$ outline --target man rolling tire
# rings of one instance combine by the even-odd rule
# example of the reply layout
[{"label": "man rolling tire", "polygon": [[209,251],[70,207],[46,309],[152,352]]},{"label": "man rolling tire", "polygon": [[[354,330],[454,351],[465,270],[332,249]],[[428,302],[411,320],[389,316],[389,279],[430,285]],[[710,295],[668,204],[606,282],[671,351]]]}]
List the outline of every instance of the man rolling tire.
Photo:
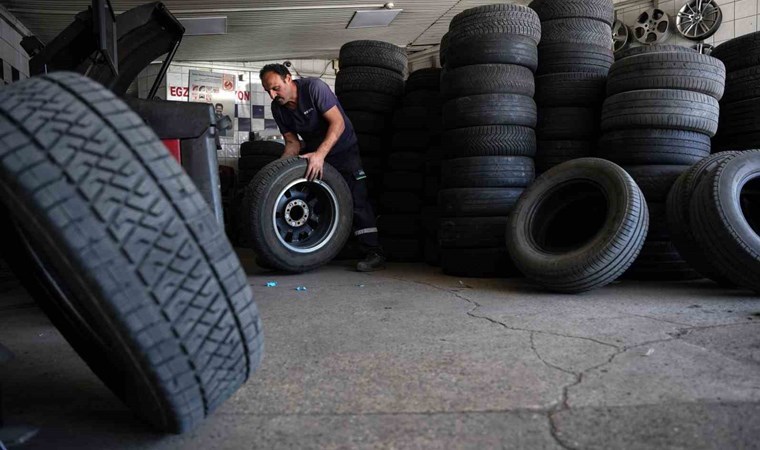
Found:
[{"label": "man rolling tire", "polygon": [[[262,85],[272,100],[272,114],[286,142],[283,159],[298,156],[308,161],[305,177],[309,180],[321,179],[325,161],[337,169],[346,181],[351,191],[354,205],[354,233],[365,254],[365,259],[357,264],[357,271],[366,272],[383,269],[385,265],[385,258],[379,243],[375,214],[368,200],[365,174],[360,160],[357,139],[351,122],[328,85],[318,78],[293,79],[288,69],[283,64],[269,64],[259,72]],[[298,138],[299,134],[306,144],[303,152]]]}]

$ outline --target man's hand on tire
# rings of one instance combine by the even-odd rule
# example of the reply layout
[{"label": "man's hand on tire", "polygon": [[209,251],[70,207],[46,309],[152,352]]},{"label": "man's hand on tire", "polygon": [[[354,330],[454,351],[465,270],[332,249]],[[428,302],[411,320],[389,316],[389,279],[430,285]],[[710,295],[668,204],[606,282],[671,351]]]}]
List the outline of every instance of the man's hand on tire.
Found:
[{"label": "man's hand on tire", "polygon": [[310,181],[321,180],[323,175],[323,171],[324,161],[325,157],[318,152],[301,155],[300,158],[308,160],[308,165],[305,177]]}]

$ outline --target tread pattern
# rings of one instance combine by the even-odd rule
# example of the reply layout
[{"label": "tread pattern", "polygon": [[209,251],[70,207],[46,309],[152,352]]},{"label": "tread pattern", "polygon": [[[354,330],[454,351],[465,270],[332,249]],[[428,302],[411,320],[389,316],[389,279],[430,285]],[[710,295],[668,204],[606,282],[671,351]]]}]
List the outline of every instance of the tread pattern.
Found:
[{"label": "tread pattern", "polygon": [[727,72],[732,72],[760,65],[760,32],[755,32],[724,42],[713,49],[711,56],[721,60],[725,65]]},{"label": "tread pattern", "polygon": [[504,33],[528,37],[537,44],[540,42],[542,32],[540,20],[536,12],[525,6],[509,4],[498,4],[496,5],[486,5],[466,10],[454,17],[450,23],[449,32],[449,37],[452,41],[461,37],[495,33]]},{"label": "tread pattern", "polygon": [[542,34],[541,39],[542,47],[551,44],[566,43],[571,43],[582,46],[587,45],[593,45],[603,47],[610,47],[612,43],[612,33],[611,26],[603,22],[594,19],[584,18],[565,18],[556,20],[546,20],[542,21]]},{"label": "tread pattern", "polygon": [[[642,166],[626,166],[624,168],[629,174],[634,179],[644,195],[648,203],[664,203],[672,187],[679,176],[690,169],[691,166],[677,165],[644,165]],[[650,224],[654,221],[650,220]]]},{"label": "tread pattern", "polygon": [[726,70],[722,62],[716,58],[698,53],[678,52],[670,53],[646,53],[616,61],[610,69],[607,90],[609,96],[628,91],[647,89],[679,89],[702,93],[720,100],[724,92],[726,81]]},{"label": "tread pattern", "polygon": [[477,217],[508,216],[525,188],[454,188],[452,189],[444,189],[439,192],[439,203],[442,215],[448,217]]},{"label": "tread pattern", "polygon": [[448,158],[477,156],[524,156],[533,157],[536,152],[536,138],[535,131],[528,127],[494,125],[496,126],[487,126],[460,128],[447,131],[441,136],[444,147],[444,156]]},{"label": "tread pattern", "polygon": [[600,74],[606,76],[614,60],[613,51],[608,47],[593,45],[580,45],[573,43],[556,43],[542,46],[539,55],[537,75],[565,72],[580,72]]},{"label": "tread pattern", "polygon": [[456,98],[445,103],[443,109],[443,124],[446,129],[491,125],[514,125],[534,128],[537,121],[537,107],[532,97],[512,94],[482,94],[472,96]]},{"label": "tread pattern", "polygon": [[589,72],[562,72],[538,76],[535,80],[536,86],[535,101],[542,107],[568,106],[600,108],[606,96],[605,89],[607,78],[604,74]]},{"label": "tread pattern", "polygon": [[357,66],[353,67],[347,67],[340,70],[336,78],[335,90],[337,95],[341,96],[345,93],[355,91],[365,91],[376,92],[396,97],[402,97],[404,90],[404,80],[403,76],[391,70],[377,67]]},{"label": "tread pattern", "polygon": [[755,66],[740,70],[734,72],[728,73],[726,80],[726,89],[722,101],[722,105],[728,105],[732,103],[741,101],[753,98],[760,97],[760,66]]},{"label": "tread pattern", "polygon": [[657,44],[653,45],[645,45],[636,47],[632,47],[614,54],[617,60],[643,54],[654,53],[677,52],[692,53],[697,54],[696,50],[691,48],[679,45]]},{"label": "tread pattern", "polygon": [[427,90],[436,91],[440,90],[440,86],[442,69],[438,68],[426,68],[417,70],[411,73],[406,81],[405,89],[407,94],[419,90]]},{"label": "tread pattern", "polygon": [[365,40],[357,40],[343,45],[340,50],[339,59],[341,68],[366,66],[384,68],[403,75],[406,70],[408,62],[405,50],[393,44],[381,41]]},{"label": "tread pattern", "polygon": [[619,164],[628,165],[665,164],[686,165],[695,164],[711,154],[711,140],[706,134],[687,131],[660,129],[639,129],[637,130],[624,130],[605,133],[600,139],[598,152],[599,156]]},{"label": "tread pattern", "polygon": [[524,95],[533,98],[535,91],[534,73],[529,69],[523,66],[504,64],[481,64],[465,66],[450,70],[443,70],[441,86],[441,94],[447,99],[472,95],[502,93]]},{"label": "tread pattern", "polygon": [[614,10],[612,1],[608,0],[564,0],[560,1],[552,0],[535,0],[528,6],[536,11],[542,21],[573,18],[588,18],[598,20],[610,26],[614,23]]},{"label": "tread pattern", "polygon": [[605,102],[603,107],[601,127],[603,131],[643,128],[677,129],[679,130],[700,132],[713,137],[718,129],[719,109],[718,101],[711,97],[700,93],[677,90],[642,90],[640,91],[626,92],[609,97]]},{"label": "tread pattern", "polygon": [[492,33],[488,34],[460,37],[455,40],[448,37],[446,52],[446,67],[453,68],[477,64],[511,64],[525,66],[534,72],[538,66],[538,48],[536,43],[528,37],[507,33]]},{"label": "tread pattern", "polygon": [[470,187],[474,188],[485,187],[491,188],[512,187],[526,187],[532,183],[535,177],[535,168],[532,158],[515,156],[485,156],[453,159],[442,162],[441,179],[444,188]]},{"label": "tread pattern", "polygon": [[262,353],[261,325],[248,282],[228,241],[196,187],[143,121],[112,93],[96,83],[77,74],[60,72],[19,82],[0,91],[0,134],[6,144],[0,147],[0,181],[6,200],[23,192],[24,202],[14,204],[14,211],[36,217],[59,248],[69,270],[86,275],[87,293],[96,295],[101,313],[90,312],[103,321],[92,325],[110,331],[102,336],[114,349],[108,355],[98,354],[91,357],[106,359],[110,356],[132,362],[118,368],[134,377],[142,376],[153,392],[116,392],[128,405],[151,404],[158,398],[159,406],[135,411],[163,431],[180,432],[190,430],[241,386],[259,364]]}]

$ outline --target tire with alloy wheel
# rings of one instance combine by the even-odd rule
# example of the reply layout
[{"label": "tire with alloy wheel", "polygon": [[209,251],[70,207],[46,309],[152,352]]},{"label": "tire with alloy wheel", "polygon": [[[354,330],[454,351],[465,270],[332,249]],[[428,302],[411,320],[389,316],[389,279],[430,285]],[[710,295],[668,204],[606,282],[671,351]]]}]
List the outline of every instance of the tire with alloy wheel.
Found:
[{"label": "tire with alloy wheel", "polygon": [[0,90],[0,135],[6,144],[0,146],[0,185],[4,252],[13,252],[14,258],[6,258],[62,334],[98,377],[136,414],[162,432],[178,433],[191,430],[234,393],[256,369],[262,356],[263,339],[259,317],[246,276],[220,225],[193,183],[142,119],[106,88],[78,74],[59,72],[19,82]]},{"label": "tire with alloy wheel", "polygon": [[249,218],[252,246],[257,255],[266,263],[273,268],[289,272],[298,273],[315,269],[331,261],[342,249],[351,232],[353,205],[351,193],[341,174],[329,164],[324,164],[323,180],[310,182],[305,179],[307,160],[293,158],[274,162],[262,170],[247,187],[246,196],[250,205]]}]

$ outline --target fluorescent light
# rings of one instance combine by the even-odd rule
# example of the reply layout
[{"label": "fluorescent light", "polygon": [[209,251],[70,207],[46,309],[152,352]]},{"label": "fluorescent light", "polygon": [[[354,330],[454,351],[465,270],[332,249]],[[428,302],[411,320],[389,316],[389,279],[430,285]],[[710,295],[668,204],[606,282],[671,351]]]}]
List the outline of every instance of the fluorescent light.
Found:
[{"label": "fluorescent light", "polygon": [[227,34],[227,16],[221,16],[219,17],[207,17],[185,18],[180,18],[176,19],[185,27],[185,32],[184,36],[217,35],[222,35]]},{"label": "fluorescent light", "polygon": [[349,29],[358,28],[381,27],[388,27],[391,23],[403,9],[378,9],[380,10],[356,11],[347,27]]}]

